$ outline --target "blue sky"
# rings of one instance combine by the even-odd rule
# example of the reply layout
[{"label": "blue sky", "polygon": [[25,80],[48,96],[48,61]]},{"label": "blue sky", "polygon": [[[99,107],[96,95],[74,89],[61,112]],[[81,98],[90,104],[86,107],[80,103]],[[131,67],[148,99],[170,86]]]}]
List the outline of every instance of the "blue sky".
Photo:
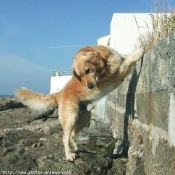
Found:
[{"label": "blue sky", "polygon": [[[0,95],[12,95],[15,89],[23,86],[35,91],[48,94],[50,90],[50,79],[53,70],[67,69],[71,69],[73,55],[81,48],[87,45],[96,45],[98,38],[110,33],[110,24],[113,13],[126,13],[133,12],[131,13],[144,12],[153,12],[153,7],[154,1],[150,0],[131,0],[133,1],[125,0],[0,0]],[[174,0],[170,0],[168,1],[171,6],[175,6]]]}]

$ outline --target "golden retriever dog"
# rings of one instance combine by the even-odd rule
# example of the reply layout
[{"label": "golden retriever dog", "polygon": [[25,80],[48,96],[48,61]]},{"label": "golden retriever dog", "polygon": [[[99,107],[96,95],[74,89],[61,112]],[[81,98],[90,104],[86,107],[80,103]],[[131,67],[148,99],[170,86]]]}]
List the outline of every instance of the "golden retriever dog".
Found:
[{"label": "golden retriever dog", "polygon": [[47,95],[32,92],[26,88],[21,88],[16,90],[16,95],[22,103],[26,105],[30,108],[37,111],[45,112],[53,109],[58,106],[58,116],[64,132],[63,138],[63,142],[65,150],[66,159],[69,161],[73,161],[76,157],[76,153],[72,152],[69,145],[71,145],[75,150],[79,150],[76,141],[76,136],[88,123],[90,119],[91,115],[90,111],[92,107],[92,103],[98,100],[106,95],[117,87],[124,79],[130,72],[133,65],[143,57],[144,51],[143,49],[140,49],[131,55],[127,56],[121,55],[111,48],[104,46],[88,46],[81,49],[75,54],[73,62],[73,75],[71,79],[60,92]]}]

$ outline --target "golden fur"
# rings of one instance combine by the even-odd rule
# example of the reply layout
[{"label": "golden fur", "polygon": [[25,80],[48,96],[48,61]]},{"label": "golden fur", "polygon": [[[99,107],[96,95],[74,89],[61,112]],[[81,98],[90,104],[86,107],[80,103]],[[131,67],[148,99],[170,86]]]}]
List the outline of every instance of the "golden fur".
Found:
[{"label": "golden fur", "polygon": [[125,77],[129,74],[132,67],[136,62],[142,58],[144,52],[143,49],[140,49],[133,54],[129,56],[120,55],[110,47],[100,46],[89,46],[79,50],[74,57],[73,64],[73,75],[71,79],[60,92],[48,95],[38,94],[31,91],[25,88],[21,88],[16,91],[16,95],[20,101],[32,109],[43,112],[48,110],[53,109],[58,106],[59,110],[58,111],[59,119],[62,125],[64,133],[63,138],[63,142],[65,150],[66,160],[73,161],[77,155],[70,150],[69,142],[75,150],[79,149],[76,143],[76,135],[86,126],[90,119],[91,115],[90,111],[92,107],[92,103],[98,100],[113,90],[123,81]]}]

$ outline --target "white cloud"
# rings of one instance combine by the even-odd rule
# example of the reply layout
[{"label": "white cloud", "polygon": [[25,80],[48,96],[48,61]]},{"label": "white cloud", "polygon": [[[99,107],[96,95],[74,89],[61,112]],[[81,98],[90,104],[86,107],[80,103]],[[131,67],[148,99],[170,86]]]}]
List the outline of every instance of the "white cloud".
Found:
[{"label": "white cloud", "polygon": [[55,49],[64,48],[68,48],[81,47],[86,46],[84,45],[64,45],[60,46],[54,46],[46,47],[46,49]]},{"label": "white cloud", "polygon": [[39,48],[31,48],[30,50],[44,49],[56,49],[69,48],[81,47],[85,47],[85,45],[62,45],[58,46],[51,46],[45,47],[41,48],[43,47]]},{"label": "white cloud", "polygon": [[50,79],[51,73],[52,73],[50,69],[36,65],[33,64],[26,60],[26,59],[16,55],[14,55],[0,54],[0,66],[1,64],[0,73],[0,95],[5,94],[13,94],[14,90],[19,87],[24,86],[38,92],[47,93],[49,93],[50,87]]}]

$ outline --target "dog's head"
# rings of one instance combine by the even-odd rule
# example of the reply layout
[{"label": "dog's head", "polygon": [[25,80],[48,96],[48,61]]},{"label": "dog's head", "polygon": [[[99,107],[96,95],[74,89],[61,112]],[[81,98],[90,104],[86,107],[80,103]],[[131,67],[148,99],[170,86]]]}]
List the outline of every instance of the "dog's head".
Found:
[{"label": "dog's head", "polygon": [[98,83],[98,82],[103,75],[105,74],[106,70],[106,59],[104,59],[104,55],[95,48],[97,47],[89,46],[78,51],[74,57],[73,66],[73,75],[79,79],[80,82],[82,78],[85,82],[87,87],[90,89],[94,88]]}]

